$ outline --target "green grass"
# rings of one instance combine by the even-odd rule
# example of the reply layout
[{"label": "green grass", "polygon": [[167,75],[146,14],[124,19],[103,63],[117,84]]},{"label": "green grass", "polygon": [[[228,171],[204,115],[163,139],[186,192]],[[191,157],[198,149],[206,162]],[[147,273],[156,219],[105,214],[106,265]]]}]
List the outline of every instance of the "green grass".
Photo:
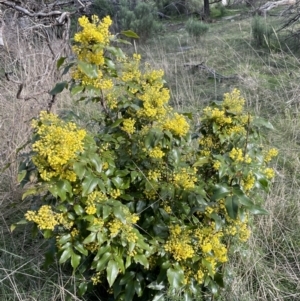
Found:
[{"label": "green grass", "polygon": [[[251,28],[251,18],[236,18],[233,22],[221,19],[209,25],[209,33],[198,39],[189,36],[185,29],[184,24],[176,26],[166,25],[165,34],[138,46],[138,51],[142,53],[144,60],[148,62],[155,68],[164,70],[167,84],[171,91],[171,103],[181,111],[192,110],[196,113],[211,101],[222,99],[224,93],[238,87],[246,99],[249,111],[267,118],[273,123],[275,130],[268,133],[266,142],[277,147],[280,153],[274,165],[277,174],[270,193],[264,196],[265,206],[269,211],[270,215],[254,217],[252,223],[253,227],[252,236],[248,244],[239,248],[233,255],[227,269],[229,283],[215,300],[230,301],[251,301],[255,300],[274,301],[296,301],[300,299],[300,231],[300,204],[299,200],[300,176],[300,122],[299,95],[300,61],[298,56],[288,51],[280,36],[272,35],[271,39],[278,47],[260,48],[253,43]],[[63,272],[55,264],[47,273],[41,269],[42,253],[45,247],[44,241],[38,238],[32,240],[29,228],[21,228],[12,233],[9,231],[10,225],[20,219],[22,215],[32,204],[26,204],[21,200],[22,190],[16,183],[17,168],[16,151],[28,138],[30,133],[29,124],[30,119],[46,106],[48,99],[42,97],[35,101],[24,102],[15,98],[17,87],[11,83],[1,81],[0,112],[0,169],[10,162],[12,163],[1,175],[0,190],[0,300],[7,301],[15,300],[22,301],[66,301],[68,296],[76,300],[71,294],[73,280],[71,276]],[[97,118],[95,105],[75,105],[65,96],[55,103],[54,110],[68,116],[74,114],[83,119],[82,125],[90,125],[89,118]],[[237,79],[214,80],[209,72],[201,69],[185,67],[186,63],[201,63],[225,76],[236,75]],[[266,22],[275,28],[280,22],[274,17],[268,17]],[[38,73],[39,69],[32,69],[31,73],[18,75],[34,80],[34,74]],[[45,78],[50,88],[55,82]],[[178,301],[177,297],[169,297],[170,301]],[[230,15],[232,11],[226,9],[226,14]],[[95,298],[89,300],[101,300],[100,296]]]}]

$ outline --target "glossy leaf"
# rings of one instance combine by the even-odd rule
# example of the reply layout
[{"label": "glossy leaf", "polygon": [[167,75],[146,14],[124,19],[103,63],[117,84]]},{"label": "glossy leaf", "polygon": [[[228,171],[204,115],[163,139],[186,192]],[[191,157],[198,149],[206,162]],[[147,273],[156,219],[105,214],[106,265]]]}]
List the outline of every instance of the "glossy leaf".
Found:
[{"label": "glossy leaf", "polygon": [[213,191],[213,195],[212,195],[211,199],[214,201],[224,198],[226,196],[231,192],[230,189],[225,186],[220,185],[216,185]]},{"label": "glossy leaf", "polygon": [[103,254],[100,259],[97,260],[96,270],[99,271],[101,271],[106,268],[108,262],[111,258],[112,254],[108,252],[108,253]]},{"label": "glossy leaf", "polygon": [[81,256],[77,254],[74,251],[71,256],[71,267],[72,265],[73,269],[76,269],[80,263],[81,257]]},{"label": "glossy leaf", "polygon": [[231,218],[236,219],[238,214],[239,204],[239,200],[237,196],[227,196],[225,200],[225,206],[228,214]]},{"label": "glossy leaf", "polygon": [[178,289],[182,287],[184,283],[184,273],[182,269],[178,267],[176,268],[169,268],[167,271],[167,275],[168,281],[172,289]]},{"label": "glossy leaf", "polygon": [[60,93],[66,88],[67,88],[68,84],[65,80],[64,82],[57,83],[53,89],[48,93],[51,95],[56,95]]},{"label": "glossy leaf", "polygon": [[92,79],[96,79],[98,77],[98,73],[97,66],[92,64],[87,63],[82,61],[78,61],[78,68],[90,78]]},{"label": "glossy leaf", "polygon": [[66,57],[60,57],[58,60],[56,65],[57,69],[59,69],[66,59]]},{"label": "glossy leaf", "polygon": [[140,263],[142,265],[147,269],[149,266],[149,264],[146,256],[142,254],[139,254],[134,256],[134,260],[136,263]]},{"label": "glossy leaf", "polygon": [[61,255],[59,261],[60,265],[61,264],[65,263],[68,259],[70,259],[73,253],[73,251],[71,247],[70,247],[66,249],[65,249]]},{"label": "glossy leaf", "polygon": [[130,30],[125,30],[127,31],[121,31],[121,34],[125,36],[130,38],[134,38],[138,39],[139,37],[136,33]]},{"label": "glossy leaf", "polygon": [[110,287],[112,287],[112,286],[115,281],[117,277],[119,272],[119,268],[117,263],[113,260],[110,260],[108,263],[106,271],[107,271],[107,279]]}]

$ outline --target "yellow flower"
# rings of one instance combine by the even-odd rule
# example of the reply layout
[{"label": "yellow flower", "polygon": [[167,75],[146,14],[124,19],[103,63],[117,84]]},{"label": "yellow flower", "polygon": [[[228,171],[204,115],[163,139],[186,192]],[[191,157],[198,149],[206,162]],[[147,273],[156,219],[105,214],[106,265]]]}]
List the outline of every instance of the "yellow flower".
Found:
[{"label": "yellow flower", "polygon": [[264,160],[266,163],[271,161],[272,159],[278,155],[278,150],[274,148],[272,148],[272,150],[271,148],[265,156]]},{"label": "yellow flower", "polygon": [[69,162],[76,158],[79,152],[83,152],[83,141],[86,135],[85,130],[78,130],[75,124],[71,122],[66,123],[58,119],[56,115],[49,113],[41,112],[40,117],[41,124],[35,123],[33,125],[38,135],[38,139],[32,146],[36,154],[32,159],[34,163],[37,167],[43,180],[48,181],[54,177],[58,177],[62,179],[66,179],[72,182],[76,180],[76,175],[72,169],[71,171],[72,166]]},{"label": "yellow flower", "polygon": [[191,238],[189,235],[189,231],[184,230],[182,231],[178,225],[174,226],[169,227],[170,233],[170,237],[168,241],[166,243],[164,247],[166,251],[171,253],[176,261],[183,261],[194,256],[194,251],[192,245],[190,244],[191,240]]},{"label": "yellow flower", "polygon": [[153,158],[160,159],[166,154],[158,147],[156,147],[148,151],[150,157]]},{"label": "yellow flower", "polygon": [[275,173],[273,169],[271,168],[266,168],[264,171],[264,173],[268,179],[272,179],[275,175]]},{"label": "yellow flower", "polygon": [[224,98],[222,106],[227,110],[233,113],[237,114],[241,114],[243,110],[245,102],[244,97],[243,99],[240,95],[240,91],[238,89],[234,89],[231,93],[226,93],[224,94]]},{"label": "yellow flower", "polygon": [[134,126],[136,122],[134,119],[130,118],[126,119],[124,119],[122,124],[124,125],[120,128],[124,131],[129,134],[133,134],[135,132],[135,128]]},{"label": "yellow flower", "polygon": [[25,219],[29,221],[32,221],[36,223],[39,229],[44,230],[54,230],[55,226],[59,225],[60,224],[59,219],[60,221],[60,214],[58,214],[52,211],[51,207],[47,205],[43,205],[37,212],[33,211],[28,211],[25,215]]},{"label": "yellow flower", "polygon": [[174,134],[181,137],[185,136],[189,130],[189,125],[184,116],[180,114],[176,113],[174,113],[174,114],[171,118],[167,118],[163,123],[162,125],[163,129],[169,130],[170,131]]},{"label": "yellow flower", "polygon": [[243,152],[242,149],[238,148],[233,148],[229,154],[229,157],[234,161],[238,163],[239,162],[243,162],[244,160],[243,156]]}]

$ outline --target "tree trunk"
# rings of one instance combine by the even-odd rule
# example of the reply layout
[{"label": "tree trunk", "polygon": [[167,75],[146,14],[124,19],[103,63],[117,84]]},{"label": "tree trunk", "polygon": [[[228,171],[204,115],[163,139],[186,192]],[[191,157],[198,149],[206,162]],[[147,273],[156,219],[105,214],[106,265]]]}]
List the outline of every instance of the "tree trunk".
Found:
[{"label": "tree trunk", "polygon": [[204,0],[204,17],[207,18],[210,16],[210,13],[209,0]]}]

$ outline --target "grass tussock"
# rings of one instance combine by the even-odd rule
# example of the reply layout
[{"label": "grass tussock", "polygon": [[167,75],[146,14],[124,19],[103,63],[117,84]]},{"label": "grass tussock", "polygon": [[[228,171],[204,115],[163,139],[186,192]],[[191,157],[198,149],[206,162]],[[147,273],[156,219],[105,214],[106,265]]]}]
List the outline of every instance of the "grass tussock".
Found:
[{"label": "grass tussock", "polygon": [[[277,175],[270,193],[261,197],[270,215],[254,217],[252,223],[253,227],[252,236],[247,246],[241,248],[233,254],[227,269],[228,277],[228,285],[215,300],[230,301],[276,300],[281,301],[296,301],[300,299],[300,205],[299,199],[300,175],[300,113],[299,106],[300,84],[300,58],[291,52],[275,33],[269,36],[272,41],[261,40],[258,46],[253,30],[252,19],[241,20],[237,18],[232,21],[223,20],[209,25],[209,34],[202,35],[200,40],[188,34],[184,23],[177,26],[166,25],[166,34],[151,40],[146,44],[138,44],[138,52],[142,53],[145,61],[149,62],[154,68],[164,70],[173,105],[181,111],[193,109],[196,113],[211,101],[222,100],[223,94],[235,88],[239,88],[246,99],[249,110],[270,120],[276,129],[268,133],[266,142],[276,146],[280,151],[275,167]],[[5,67],[0,70],[0,167],[1,171],[0,192],[0,300],[37,301],[63,301],[68,299],[77,300],[72,291],[74,280],[55,265],[46,273],[41,267],[43,250],[47,247],[38,235],[35,239],[31,238],[29,228],[18,229],[12,234],[9,226],[20,219],[24,212],[33,204],[25,204],[21,200],[22,190],[17,186],[18,148],[27,142],[30,132],[30,120],[42,109],[48,108],[49,95],[42,93],[33,99],[24,100],[16,98],[19,86],[16,82],[25,83],[22,95],[28,95],[50,90],[58,79],[53,63],[53,55],[46,43],[40,43],[38,47],[32,47],[29,42],[21,37],[14,37],[18,47],[1,50],[0,55],[1,65]],[[62,97],[57,99],[53,109],[71,118],[77,117],[83,125],[90,125],[90,120],[97,117],[95,104],[82,108],[80,104],[75,106],[68,97]],[[4,72],[10,72],[11,82],[5,79]],[[98,295],[94,300],[102,300]]]}]

